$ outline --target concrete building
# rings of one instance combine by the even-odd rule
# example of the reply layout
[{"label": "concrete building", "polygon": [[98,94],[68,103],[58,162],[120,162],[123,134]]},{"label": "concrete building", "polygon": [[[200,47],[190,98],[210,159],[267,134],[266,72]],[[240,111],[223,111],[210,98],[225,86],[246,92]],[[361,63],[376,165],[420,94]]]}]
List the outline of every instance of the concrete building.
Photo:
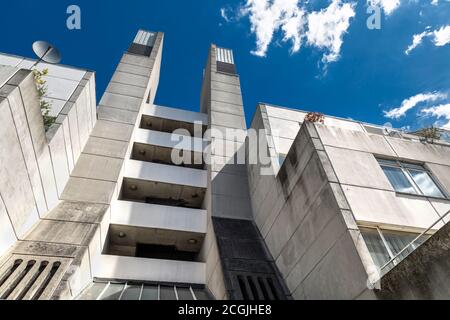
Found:
[{"label": "concrete building", "polygon": [[[211,45],[204,71],[199,112],[156,106],[154,102],[158,86],[164,38],[163,33],[140,30],[120,61],[106,90],[97,107],[94,72],[58,65],[37,64],[36,69],[49,68],[47,94],[39,97],[31,68],[35,61],[5,54],[0,55],[0,264],[0,299],[100,299],[164,300],[243,299],[247,300],[324,299],[422,299],[450,298],[449,263],[449,238],[450,144],[359,122],[263,104],[259,104],[249,129],[246,124],[239,78],[232,51]],[[40,108],[40,100],[50,102],[55,123],[46,131]]]}]

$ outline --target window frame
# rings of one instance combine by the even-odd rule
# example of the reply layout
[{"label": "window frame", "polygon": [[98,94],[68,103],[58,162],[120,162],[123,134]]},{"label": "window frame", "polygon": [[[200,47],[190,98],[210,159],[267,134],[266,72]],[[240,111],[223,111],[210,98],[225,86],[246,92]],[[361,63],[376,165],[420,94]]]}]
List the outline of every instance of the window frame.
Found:
[{"label": "window frame", "polygon": [[[396,160],[381,158],[376,157],[376,159],[386,177],[396,193],[412,195],[438,199],[449,199],[448,194],[443,186],[439,182],[433,174],[425,165],[414,163],[407,162]],[[383,169],[383,167],[389,167],[393,168],[400,169],[404,175],[415,191],[417,193],[413,193],[397,191],[392,183]],[[442,197],[436,196],[426,195],[419,186],[414,179],[412,175],[409,171],[409,169],[414,171],[425,172],[434,184],[438,190],[442,195]]]},{"label": "window frame", "polygon": [[[376,231],[381,241],[380,242],[383,246],[384,249],[389,257],[389,260],[384,263],[384,265],[391,261],[395,266],[404,259],[401,257],[396,257],[397,253],[394,252],[390,246],[389,241],[385,238],[385,234],[393,233],[414,235],[419,236],[421,233],[409,231],[393,229],[382,228],[381,226],[367,225],[362,224],[357,226],[360,231],[365,244],[367,246],[367,241],[364,235],[365,230],[371,230]],[[413,251],[417,249],[431,237],[436,233],[431,230],[423,236],[428,236],[428,238],[422,243],[418,245],[413,243]],[[373,260],[372,252],[370,254]],[[374,260],[372,261],[376,264]]]}]

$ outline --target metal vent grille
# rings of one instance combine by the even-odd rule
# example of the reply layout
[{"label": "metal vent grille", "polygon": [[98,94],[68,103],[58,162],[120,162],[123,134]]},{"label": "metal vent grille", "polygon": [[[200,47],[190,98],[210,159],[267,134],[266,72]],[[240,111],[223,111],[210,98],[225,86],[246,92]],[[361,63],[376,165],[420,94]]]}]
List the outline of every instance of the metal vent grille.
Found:
[{"label": "metal vent grille", "polygon": [[283,294],[280,288],[277,287],[276,282],[272,277],[264,275],[256,276],[258,275],[237,275],[236,277],[241,295],[242,300],[246,300],[267,301],[280,300],[280,298]]},{"label": "metal vent grille", "polygon": [[155,43],[157,34],[153,32],[143,31],[144,30],[139,30],[133,42],[128,50],[129,53],[137,54],[139,55],[150,56],[152,51],[152,49]]},{"label": "metal vent grille", "polygon": [[232,50],[220,48],[217,48],[216,53],[217,71],[220,72],[236,75],[236,67],[234,63],[234,59]]},{"label": "metal vent grille", "polygon": [[0,300],[43,300],[50,299],[53,292],[56,288],[70,263],[71,259],[64,258],[36,257],[17,255],[13,255],[3,266],[0,270]]},{"label": "metal vent grille", "polygon": [[216,58],[217,62],[221,62],[230,64],[234,64],[234,59],[232,50],[228,49],[221,48],[217,48],[216,53]]},{"label": "metal vent grille", "polygon": [[140,30],[139,30],[134,40],[134,43],[143,45],[148,46],[153,46],[156,38],[156,34],[157,33]]}]

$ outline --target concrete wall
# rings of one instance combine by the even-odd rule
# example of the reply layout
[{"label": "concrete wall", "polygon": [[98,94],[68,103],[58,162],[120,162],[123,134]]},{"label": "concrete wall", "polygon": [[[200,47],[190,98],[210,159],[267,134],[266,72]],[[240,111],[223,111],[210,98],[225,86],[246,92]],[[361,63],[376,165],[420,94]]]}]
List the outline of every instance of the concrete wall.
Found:
[{"label": "concrete wall", "polygon": [[176,167],[169,165],[145,162],[133,160],[129,160],[126,164],[124,175],[126,177],[140,180],[153,181],[178,185],[191,186],[201,188],[207,188],[207,172],[203,170],[180,167]]},{"label": "concrete wall", "polygon": [[49,116],[57,117],[71,99],[74,94],[77,95],[77,89],[79,92],[79,85],[83,86],[83,79],[86,79],[86,70],[76,68],[62,65],[55,65],[41,62],[36,65],[35,66],[36,60],[0,53],[0,65],[5,65],[14,67],[20,69],[28,69],[33,68],[41,71],[45,69],[49,71],[48,75],[43,78],[46,82],[48,90],[44,97],[51,105]]},{"label": "concrete wall", "polygon": [[[450,184],[447,177],[449,172],[449,158],[450,147],[443,144],[429,144],[381,135],[367,133],[363,124],[355,121],[334,118],[325,116],[325,125],[318,125],[318,132],[334,169],[355,217],[360,224],[373,225],[397,229],[416,231],[426,229],[449,209],[450,202],[445,199],[438,199],[416,196],[401,195],[395,192],[376,160],[375,156],[421,163],[430,170],[441,185],[448,192]],[[306,113],[301,111],[285,109],[266,105],[266,127],[270,128],[269,140],[270,154],[274,158],[287,153],[290,149]],[[275,172],[277,166],[274,160]]]},{"label": "concrete wall", "polygon": [[154,229],[175,230],[189,232],[193,232],[206,234],[207,230],[207,215],[206,210],[174,207],[142,203],[123,201],[114,201],[111,206],[111,224],[122,225],[127,225]]},{"label": "concrete wall", "polygon": [[[396,193],[374,157],[379,156],[408,161],[418,162],[429,168],[438,182],[446,189],[447,180],[447,172],[449,168],[449,147],[433,145],[396,138],[381,136],[318,125],[318,131],[339,181],[342,185],[346,197],[354,215],[359,224],[380,226],[386,228],[406,230],[419,232],[429,227],[447,211],[450,210],[450,200],[411,195],[404,195]],[[440,228],[442,224],[436,226]]]},{"label": "concrete wall", "polygon": [[[260,163],[248,166],[251,197],[255,221],[294,299],[352,299],[365,290],[367,281],[373,273],[369,251],[361,245],[362,240],[357,226],[322,143],[314,125],[305,122],[292,143],[285,162],[280,168],[274,159],[267,167]],[[271,129],[270,115],[264,105],[260,105],[252,123],[252,128],[265,130],[267,142],[266,154],[273,158],[276,151]],[[262,175],[262,169],[272,169],[273,175]],[[283,114],[279,110],[278,117]]]},{"label": "concrete wall", "polygon": [[[57,122],[45,133],[44,126],[33,76],[29,70],[9,67],[8,79],[0,89],[0,98],[2,106],[2,128],[3,132],[1,142],[2,171],[1,196],[5,214],[3,218],[5,223],[1,223],[3,237],[0,247],[0,256],[18,240],[23,240],[34,225],[46,216],[48,212],[57,206],[70,174],[79,155],[79,149],[86,144],[87,137],[97,119],[91,115],[95,113],[95,82],[93,73],[77,71],[77,75],[82,77],[77,88],[68,98],[64,105],[64,110],[75,115],[70,124],[68,117],[61,112]],[[51,71],[62,77],[65,68],[53,66]],[[49,83],[49,88],[55,86]]]},{"label": "concrete wall", "polygon": [[[268,123],[270,127],[271,134],[274,140],[274,147],[277,153],[286,155],[289,151],[291,146],[297,135],[307,113],[306,111],[293,110],[280,107],[276,107],[268,105],[264,105],[266,111]],[[325,119],[325,126],[334,127],[357,131],[364,132],[363,126],[359,123],[355,121],[341,119],[327,116]]]},{"label": "concrete wall", "polygon": [[[83,289],[102,268],[101,260],[103,247],[107,237],[110,220],[110,203],[113,198],[117,199],[120,181],[123,177],[124,159],[130,155],[134,130],[139,126],[138,117],[142,113],[141,108],[149,97],[152,104],[157,88],[162,52],[163,34],[159,33],[151,56],[147,57],[125,54],[100,104],[97,123],[95,108],[88,108],[95,100],[93,77],[82,80],[59,115],[57,122],[46,134],[51,138],[50,146],[40,145],[34,142],[36,152],[48,154],[48,164],[54,164],[54,171],[51,166],[40,171],[53,176],[53,198],[63,200],[24,237],[25,242],[20,242],[8,253],[13,254],[20,253],[39,256],[62,257],[70,257],[70,267],[53,293],[53,298],[62,299],[74,297]],[[23,90],[23,101],[32,100],[36,106],[37,96]],[[45,137],[42,122],[40,131],[35,129],[42,141]],[[32,218],[34,210],[32,206],[30,211],[23,209]],[[33,127],[30,127],[32,138],[37,140]],[[31,200],[22,202],[27,205],[35,203]],[[42,179],[44,191],[48,181]],[[31,187],[25,193],[32,196]],[[51,199],[47,190],[45,200]],[[7,210],[9,203],[2,201]],[[140,73],[139,77],[133,76],[136,72]],[[2,257],[8,260],[9,254]],[[0,213],[5,212],[2,205]],[[145,83],[141,77],[146,77]],[[68,169],[64,171],[64,164]],[[19,179],[26,182],[30,180]],[[69,171],[70,166],[74,167]]]},{"label": "concrete wall", "polygon": [[[248,220],[252,219],[248,188],[247,176],[244,164],[238,166],[233,162],[240,151],[245,156],[244,150],[246,131],[246,126],[239,78],[238,74],[228,74],[217,71],[216,51],[217,47],[213,44],[210,49],[203,80],[201,100],[201,113],[208,113],[208,120],[210,132],[210,163],[208,167],[208,187],[205,199],[205,207],[208,212],[208,231],[201,255],[206,262],[206,272],[207,286],[217,299],[225,299],[229,296],[226,291],[222,267],[215,233],[212,218],[217,217]],[[234,137],[225,135],[228,128],[239,132],[237,141]]]},{"label": "concrete wall", "polygon": [[[363,125],[357,122],[325,117],[325,125],[316,124],[313,129],[303,124],[304,113],[291,110],[260,105],[252,123],[252,128],[264,129],[266,133],[267,155],[273,159],[268,167],[260,164],[247,166],[254,218],[295,299],[327,298],[352,299],[359,297],[374,297],[365,292],[368,279],[375,282],[378,273],[359,230],[359,225],[376,226],[389,229],[419,232],[427,228],[449,210],[449,200],[405,195],[396,193],[376,160],[376,156],[409,161],[420,162],[431,171],[442,187],[448,190],[448,158],[449,147],[444,144],[431,145],[409,140],[367,133]],[[261,176],[261,169],[271,168],[275,176]],[[282,154],[288,154],[280,169],[277,159]],[[440,228],[444,224],[437,224],[436,229]]]},{"label": "concrete wall", "polygon": [[143,281],[147,281],[163,283],[204,284],[205,264],[197,262],[186,262],[163,260],[133,258],[116,256],[102,256],[100,262],[101,267],[94,274],[95,278],[112,279],[117,279]]}]

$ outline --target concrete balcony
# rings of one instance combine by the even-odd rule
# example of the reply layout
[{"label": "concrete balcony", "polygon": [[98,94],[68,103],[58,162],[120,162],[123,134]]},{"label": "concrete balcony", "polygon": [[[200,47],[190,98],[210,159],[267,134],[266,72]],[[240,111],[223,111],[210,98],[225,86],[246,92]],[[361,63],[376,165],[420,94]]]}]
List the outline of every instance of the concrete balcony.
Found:
[{"label": "concrete balcony", "polygon": [[206,210],[175,207],[125,201],[114,201],[111,207],[111,224],[116,225],[139,227],[153,229],[169,230],[202,234],[206,234],[207,230],[207,214]]},{"label": "concrete balcony", "polygon": [[135,135],[134,143],[131,155],[131,158],[135,160],[173,165],[179,165],[172,162],[172,153],[175,152],[183,157],[183,164],[180,166],[199,169],[204,169],[203,152],[207,145],[207,142],[200,138],[196,138],[185,136],[176,135],[168,133],[141,129],[138,129]]},{"label": "concrete balcony", "polygon": [[100,259],[98,268],[94,272],[94,277],[100,279],[117,279],[129,281],[168,283],[199,284],[205,284],[206,263],[150,259],[104,255]]},{"label": "concrete balcony", "polygon": [[185,136],[178,135],[166,132],[142,129],[137,129],[135,134],[134,141],[136,143],[158,146],[173,149],[178,149],[182,150],[195,152],[199,153],[203,153],[203,150],[208,146],[208,142],[203,140],[203,138],[197,138]]},{"label": "concrete balcony", "polygon": [[179,109],[153,105],[146,105],[143,110],[143,115],[164,119],[189,123],[201,122],[204,126],[208,124],[208,115],[203,113],[195,112]]},{"label": "concrete balcony", "polygon": [[123,200],[159,205],[199,209],[202,209],[207,186],[207,171],[145,162],[129,160],[126,165],[123,181],[119,198]]},{"label": "concrete balcony", "polygon": [[174,166],[131,160],[126,163],[125,168],[124,177],[137,180],[141,180],[157,182],[175,185],[189,186],[197,188],[207,188],[207,171],[195,169],[179,167],[174,167]]},{"label": "concrete balcony", "polygon": [[183,129],[187,131],[186,135],[194,136],[196,131],[198,131],[202,134],[206,131],[208,123],[208,116],[205,114],[170,108],[151,105],[144,106],[144,108],[141,120],[140,127],[144,129],[152,130],[171,133],[178,129]]},{"label": "concrete balcony", "polygon": [[207,210],[193,209],[187,208],[126,201],[119,201],[112,202],[111,211],[111,219],[105,252],[112,255],[167,260],[190,261],[198,261],[198,254],[202,247],[207,231]]}]

